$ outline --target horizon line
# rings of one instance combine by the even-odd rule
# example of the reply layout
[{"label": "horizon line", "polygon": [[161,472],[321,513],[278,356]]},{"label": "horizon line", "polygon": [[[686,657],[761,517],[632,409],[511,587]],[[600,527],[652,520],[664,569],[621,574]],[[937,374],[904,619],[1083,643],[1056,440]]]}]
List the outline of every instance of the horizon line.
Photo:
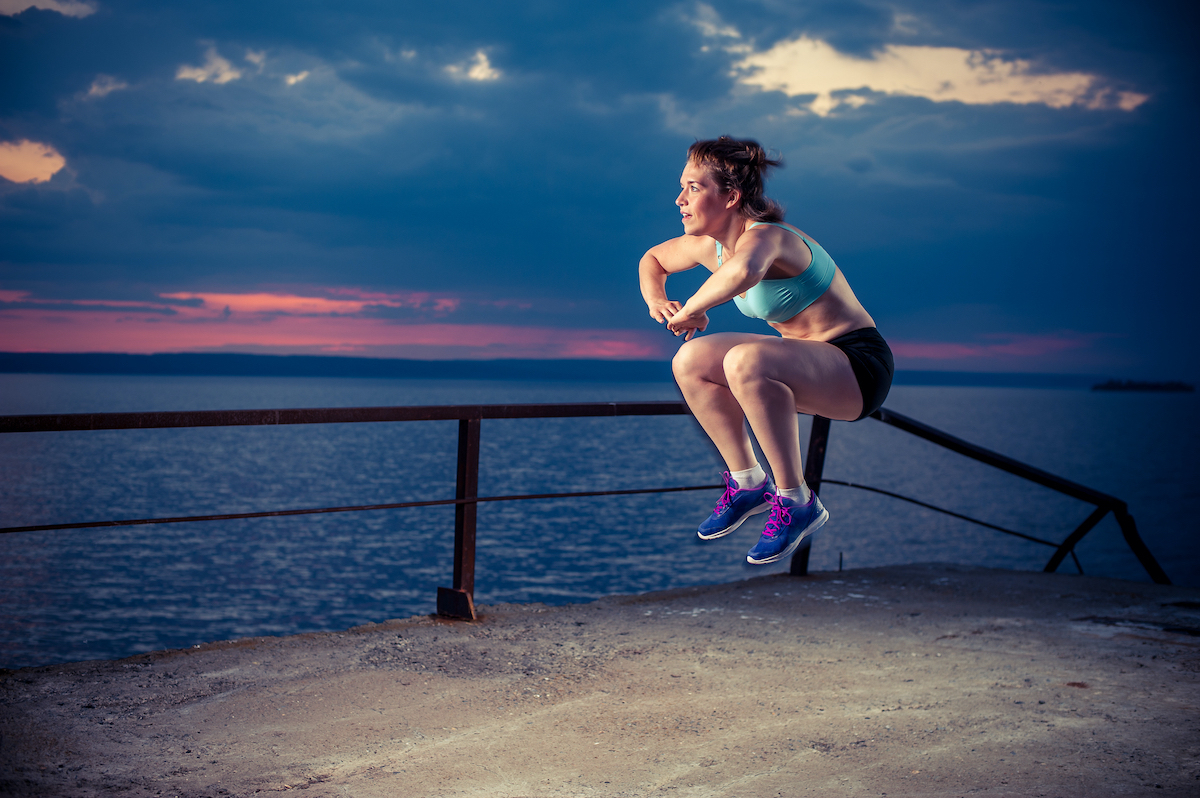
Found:
[{"label": "horizon line", "polygon": [[[671,381],[670,360],[642,360],[602,358],[532,358],[442,359],[390,358],[329,354],[278,354],[215,352],[170,352],[146,354],[97,352],[0,352],[0,373],[110,374],[136,376],[277,376],[491,379],[590,381]],[[896,369],[895,384],[987,385],[1023,387],[1088,387],[1098,381],[1122,378],[1118,375],[1103,373],[976,371],[945,369]]]}]

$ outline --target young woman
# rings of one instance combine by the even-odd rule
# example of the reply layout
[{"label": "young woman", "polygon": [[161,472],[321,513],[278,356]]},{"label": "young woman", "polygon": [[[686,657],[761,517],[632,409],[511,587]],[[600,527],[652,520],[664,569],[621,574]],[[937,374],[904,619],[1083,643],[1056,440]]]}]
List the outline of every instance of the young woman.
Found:
[{"label": "young woman", "polygon": [[[783,208],[762,194],[766,171],[782,162],[770,159],[758,142],[724,137],[691,145],[676,203],[682,215],[683,235],[651,248],[639,262],[641,290],[651,316],[685,341],[673,361],[673,372],[687,404],[724,459],[726,489],[709,518],[699,525],[698,536],[706,541],[730,534],[751,515],[770,510],[764,531],[746,558],[753,564],[773,563],[788,556],[825,523],[829,514],[803,481],[797,412],[843,420],[859,420],[881,407],[890,387],[894,368],[891,352],[833,260],[817,242],[783,220]],[[778,334],[720,333],[696,337],[708,327],[707,310],[732,299],[745,315],[765,320]],[[701,265],[713,273],[685,304],[666,298],[666,277]],[[772,470],[773,480],[757,461],[745,425],[747,420]]]}]

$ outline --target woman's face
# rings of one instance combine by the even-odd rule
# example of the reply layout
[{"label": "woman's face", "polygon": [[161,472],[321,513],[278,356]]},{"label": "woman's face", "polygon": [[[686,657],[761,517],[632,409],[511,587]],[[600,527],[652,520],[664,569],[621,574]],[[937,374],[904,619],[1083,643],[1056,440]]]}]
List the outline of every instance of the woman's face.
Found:
[{"label": "woman's face", "polygon": [[689,161],[680,178],[681,191],[676,200],[676,204],[680,209],[685,234],[694,235],[705,235],[718,230],[730,212],[736,208],[737,196],[735,192],[722,193],[706,168]]}]

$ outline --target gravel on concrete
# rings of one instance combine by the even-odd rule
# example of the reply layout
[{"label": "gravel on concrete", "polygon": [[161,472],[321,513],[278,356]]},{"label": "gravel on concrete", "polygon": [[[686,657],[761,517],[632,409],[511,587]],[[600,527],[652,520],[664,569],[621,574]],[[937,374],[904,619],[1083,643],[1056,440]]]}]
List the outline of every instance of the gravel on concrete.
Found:
[{"label": "gravel on concrete", "polygon": [[564,606],[486,605],[477,623],[420,616],[331,633],[240,640],[125,658],[0,672],[0,796],[253,796],[302,790],[305,796],[969,796],[1200,796],[1200,591],[1107,579],[941,565],[913,565],[793,577],[783,575]]}]

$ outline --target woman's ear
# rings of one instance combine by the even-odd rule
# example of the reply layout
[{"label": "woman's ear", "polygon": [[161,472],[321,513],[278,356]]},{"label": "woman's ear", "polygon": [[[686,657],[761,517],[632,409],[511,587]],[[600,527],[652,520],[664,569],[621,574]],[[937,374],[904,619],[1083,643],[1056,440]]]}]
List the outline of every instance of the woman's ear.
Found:
[{"label": "woman's ear", "polygon": [[741,199],[741,195],[739,189],[730,189],[726,205],[726,209],[732,209],[737,207]]}]

